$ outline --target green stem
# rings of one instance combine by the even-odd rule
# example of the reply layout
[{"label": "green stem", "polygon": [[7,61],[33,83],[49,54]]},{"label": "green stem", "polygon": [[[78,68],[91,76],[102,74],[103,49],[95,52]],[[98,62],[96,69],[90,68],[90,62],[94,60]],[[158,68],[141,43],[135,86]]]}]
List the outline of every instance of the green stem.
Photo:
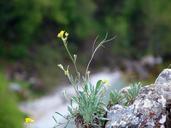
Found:
[{"label": "green stem", "polygon": [[79,73],[77,68],[76,63],[69,50],[67,46],[67,42],[63,41],[65,48],[70,58],[74,65],[74,67],[78,76],[79,76]]}]

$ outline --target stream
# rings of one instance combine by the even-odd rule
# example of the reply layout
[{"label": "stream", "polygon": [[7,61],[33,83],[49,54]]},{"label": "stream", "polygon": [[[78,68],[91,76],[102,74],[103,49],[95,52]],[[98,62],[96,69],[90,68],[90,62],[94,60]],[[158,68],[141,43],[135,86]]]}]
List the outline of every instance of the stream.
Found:
[{"label": "stream", "polygon": [[[69,85],[67,86],[61,86],[63,85],[60,86],[50,94],[42,97],[33,101],[29,101],[21,103],[19,107],[24,113],[26,113],[36,121],[32,124],[31,128],[52,128],[56,125],[55,121],[52,117],[54,116],[57,121],[61,122],[65,121],[64,118],[55,113],[56,112],[58,112],[64,115],[66,115],[68,114],[67,110],[68,100],[64,97],[63,92],[65,90],[67,94],[68,97],[70,97],[75,94],[74,93],[73,87]],[[122,73],[119,71],[114,71],[112,72],[105,70],[98,73],[91,75],[91,80],[92,84],[94,84],[99,80],[109,80],[109,82],[111,85],[112,86],[108,87],[106,95],[107,94],[109,94],[109,90],[113,89],[117,89],[118,90],[124,87],[125,85],[125,84],[122,79]],[[58,128],[63,128],[63,126],[61,126]],[[109,95],[107,95],[106,98],[109,97]],[[70,128],[73,128],[73,126],[70,126]],[[106,102],[108,101],[106,100],[105,100]]]}]

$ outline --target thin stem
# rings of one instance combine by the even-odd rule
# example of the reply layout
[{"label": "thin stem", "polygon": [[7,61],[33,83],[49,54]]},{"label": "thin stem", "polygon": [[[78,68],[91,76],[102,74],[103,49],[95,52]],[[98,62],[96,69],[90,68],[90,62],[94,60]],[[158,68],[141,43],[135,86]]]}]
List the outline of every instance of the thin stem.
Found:
[{"label": "thin stem", "polygon": [[98,37],[97,35],[93,43],[92,52],[93,53],[95,49],[95,45],[97,41]]},{"label": "thin stem", "polygon": [[[90,79],[88,77],[90,76],[87,75],[89,68],[89,67],[95,55],[95,54],[100,47],[104,45],[103,44],[111,41],[116,38],[115,37],[115,36],[107,40],[107,38],[108,34],[106,33],[105,37],[97,46],[94,50],[88,63],[86,69],[85,74],[85,78]],[[96,37],[95,41],[98,39]],[[93,43],[95,44],[95,42]],[[86,78],[86,76],[87,76],[87,77]]]},{"label": "thin stem", "polygon": [[77,81],[73,81],[73,78],[71,81],[71,76],[68,76],[69,81],[70,81],[74,88],[75,92],[79,95],[78,88],[77,90],[76,85],[79,83],[77,83],[80,79],[80,73],[78,71],[76,64],[76,59],[75,61],[69,50],[67,46],[67,42],[65,41],[63,41],[64,46],[73,64],[77,75]]},{"label": "thin stem", "polygon": [[71,84],[73,85],[75,91],[79,96],[78,88],[75,88],[79,86],[75,86],[78,84],[74,81],[73,82],[73,78],[72,80],[70,75],[68,76],[67,76]]},{"label": "thin stem", "polygon": [[74,65],[74,67],[76,71],[78,77],[80,77],[80,75],[77,68],[76,63],[68,48],[67,46],[67,42],[63,41],[65,48],[70,58]]},{"label": "thin stem", "polygon": [[59,115],[65,119],[67,120],[67,117],[66,117],[60,113],[58,112],[54,112]]}]

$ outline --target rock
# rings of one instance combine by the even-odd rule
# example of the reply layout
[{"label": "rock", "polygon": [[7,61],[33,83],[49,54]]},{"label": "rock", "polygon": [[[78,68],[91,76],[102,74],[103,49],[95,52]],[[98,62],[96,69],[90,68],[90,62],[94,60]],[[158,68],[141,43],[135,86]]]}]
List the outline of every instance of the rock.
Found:
[{"label": "rock", "polygon": [[139,123],[138,119],[134,113],[134,107],[132,106],[128,106],[130,107],[125,108],[121,105],[114,105],[114,107],[113,105],[107,115],[107,117],[109,120],[106,125],[106,128],[116,128],[129,126],[129,127],[134,125],[135,126]]},{"label": "rock", "polygon": [[161,95],[163,95],[166,100],[166,109],[167,113],[166,122],[166,127],[169,128],[171,127],[171,69],[164,69],[159,75],[156,80],[155,83],[155,88],[157,92]]},{"label": "rock", "polygon": [[120,93],[124,94],[128,93],[128,91],[130,88],[130,86],[129,86],[122,88],[120,91]]},{"label": "rock", "polygon": [[131,60],[124,60],[123,63],[126,69],[126,72],[132,74],[132,73],[136,73],[138,75],[135,75],[139,77],[139,79],[144,79],[148,77],[149,73],[147,69],[138,61],[133,60],[129,61]]},{"label": "rock", "polygon": [[144,56],[140,61],[140,62],[144,67],[146,65],[152,67],[158,64],[161,64],[162,62],[162,58],[160,57],[155,57],[152,55],[146,55],[148,56]]},{"label": "rock", "polygon": [[156,80],[154,84],[155,84],[156,91],[160,94],[164,96],[166,99],[167,100],[171,100],[171,69],[164,69],[159,75]]},{"label": "rock", "polygon": [[109,120],[106,124],[105,128],[158,128],[162,127],[164,128],[164,124],[166,121],[166,111],[165,107],[166,105],[166,101],[164,97],[156,92],[155,88],[152,86],[146,86],[141,89],[139,94],[136,99],[132,105],[126,107],[118,104],[111,107],[108,113],[107,112],[107,117]]},{"label": "rock", "polygon": [[159,84],[170,83],[171,81],[171,69],[164,69],[159,75],[156,80],[155,83],[155,84]]},{"label": "rock", "polygon": [[28,81],[30,85],[30,89],[34,90],[35,91],[41,91],[41,92],[45,91],[45,86],[42,80],[36,77],[30,77]]},{"label": "rock", "polygon": [[21,92],[22,90],[21,85],[17,83],[10,83],[9,88],[11,91],[17,92]]}]

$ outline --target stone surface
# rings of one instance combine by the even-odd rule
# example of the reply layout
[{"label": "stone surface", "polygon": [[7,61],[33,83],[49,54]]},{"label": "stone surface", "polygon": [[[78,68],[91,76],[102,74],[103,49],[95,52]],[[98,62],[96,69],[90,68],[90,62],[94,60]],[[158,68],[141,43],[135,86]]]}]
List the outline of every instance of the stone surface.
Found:
[{"label": "stone surface", "polygon": [[[171,69],[164,69],[159,75],[155,82],[155,88],[156,90],[159,94],[164,96],[166,100],[166,109],[167,113],[166,120],[166,126],[167,128],[171,128]],[[162,123],[162,120],[161,121]]]},{"label": "stone surface", "polygon": [[156,80],[154,84],[155,84],[156,91],[160,94],[164,96],[166,99],[167,100],[171,100],[171,69],[164,69],[159,75]]},{"label": "stone surface", "polygon": [[111,107],[108,113],[107,112],[107,117],[109,120],[106,125],[105,127],[108,128],[158,128],[162,127],[164,128],[164,124],[166,121],[166,108],[165,110],[166,101],[164,97],[158,93],[156,91],[154,87],[152,86],[146,86],[141,89],[139,94],[136,99],[132,105],[126,107],[118,104]]},{"label": "stone surface", "polygon": [[156,80],[155,83],[155,84],[159,84],[170,83],[171,81],[171,69],[164,69],[159,75]]}]

